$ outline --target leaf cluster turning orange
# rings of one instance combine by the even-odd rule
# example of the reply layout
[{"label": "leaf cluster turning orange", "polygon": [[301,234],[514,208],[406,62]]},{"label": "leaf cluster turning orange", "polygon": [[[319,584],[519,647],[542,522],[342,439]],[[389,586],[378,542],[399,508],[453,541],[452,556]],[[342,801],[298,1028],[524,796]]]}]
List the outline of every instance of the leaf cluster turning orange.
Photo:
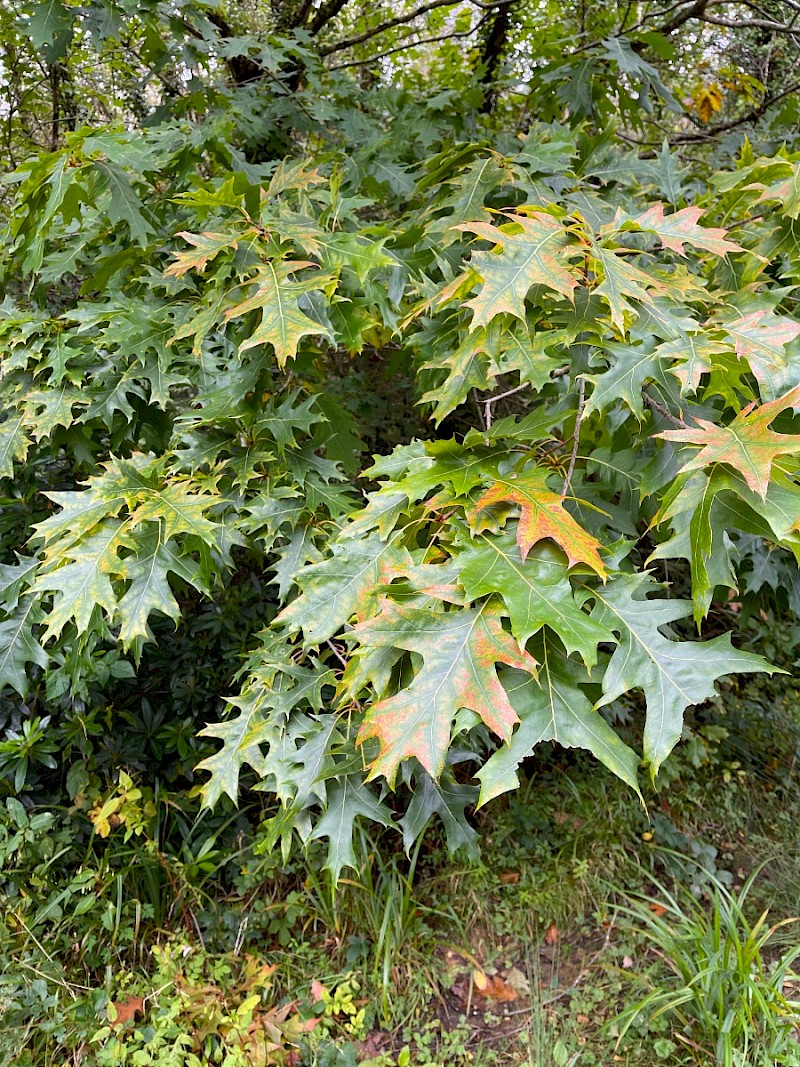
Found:
[{"label": "leaf cluster turning orange", "polygon": [[517,529],[517,540],[524,561],[534,544],[546,538],[552,539],[565,552],[570,566],[580,563],[588,564],[602,579],[606,574],[606,567],[599,554],[600,544],[591,534],[580,526],[564,507],[564,498],[547,487],[548,471],[534,467],[498,478],[477,502],[474,509],[477,513],[495,504],[508,502],[518,505],[521,511]]},{"label": "leaf cluster turning orange", "polygon": [[800,452],[800,435],[777,434],[768,427],[781,412],[792,406],[800,406],[800,384],[782,397],[754,409],[752,404],[742,410],[728,426],[719,426],[705,419],[696,419],[697,427],[665,431],[657,435],[668,440],[700,446],[700,451],[684,465],[684,470],[699,470],[716,463],[725,463],[740,473],[750,489],[765,500],[770,479],[772,464],[777,456]]}]

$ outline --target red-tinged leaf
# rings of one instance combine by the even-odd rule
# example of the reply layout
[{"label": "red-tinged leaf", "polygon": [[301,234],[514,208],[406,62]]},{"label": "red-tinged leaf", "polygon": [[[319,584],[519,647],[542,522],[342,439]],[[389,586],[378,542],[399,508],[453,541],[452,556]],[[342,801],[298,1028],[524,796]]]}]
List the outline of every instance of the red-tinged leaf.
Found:
[{"label": "red-tinged leaf", "polygon": [[797,386],[784,396],[754,409],[751,405],[741,411],[728,426],[719,426],[705,419],[696,419],[697,427],[665,431],[657,435],[668,440],[700,446],[700,451],[684,466],[684,470],[702,469],[717,463],[725,463],[740,473],[750,489],[765,500],[770,479],[772,465],[777,456],[800,453],[800,435],[777,434],[768,425],[783,411],[792,406],[800,406],[800,386]]},{"label": "red-tinged leaf", "polygon": [[495,243],[495,251],[473,253],[470,265],[481,277],[484,284],[479,294],[465,304],[474,311],[471,329],[487,325],[497,314],[506,313],[525,320],[525,297],[533,285],[542,285],[571,299],[578,282],[565,265],[575,250],[562,223],[548,214],[536,211],[532,216],[508,215],[509,222],[499,228],[484,222],[467,223],[458,228]]},{"label": "red-tinged leaf", "polygon": [[722,328],[734,341],[736,356],[747,361],[761,388],[763,395],[770,395],[772,381],[785,370],[787,363],[785,347],[800,335],[800,324],[786,317],[774,315],[771,311],[762,309],[743,315],[739,318],[722,323]]},{"label": "red-tinged leaf", "polygon": [[743,251],[742,247],[734,242],[725,239],[728,231],[721,228],[703,227],[696,225],[703,214],[703,210],[697,207],[686,207],[670,215],[665,215],[663,203],[656,203],[641,215],[629,220],[625,227],[634,226],[639,229],[654,232],[659,238],[663,246],[682,256],[686,255],[684,247],[686,243],[720,256],[730,252]]},{"label": "red-tinged leaf", "polygon": [[475,514],[493,505],[510,503],[519,505],[521,512],[517,528],[517,538],[523,561],[534,544],[549,537],[565,552],[570,566],[580,563],[588,564],[602,579],[606,574],[606,567],[599,554],[600,544],[593,536],[580,526],[564,507],[564,498],[547,487],[548,471],[534,467],[498,478],[476,503],[474,510]]},{"label": "red-tinged leaf", "polygon": [[424,659],[411,684],[370,707],[358,738],[361,743],[375,736],[380,742],[381,750],[370,768],[370,779],[382,775],[392,784],[401,761],[414,756],[432,777],[438,777],[444,768],[453,719],[462,707],[475,712],[496,735],[507,741],[518,718],[496,673],[495,664],[500,662],[535,675],[537,662],[502,628],[502,610],[487,603],[477,608],[438,613],[384,601],[380,615],[354,628],[364,654],[376,648],[395,648],[418,653]]},{"label": "red-tinged leaf", "polygon": [[481,995],[486,998],[494,1001],[498,1003],[509,1003],[518,999],[518,992],[499,975],[485,976],[486,980],[486,986],[481,989]]}]

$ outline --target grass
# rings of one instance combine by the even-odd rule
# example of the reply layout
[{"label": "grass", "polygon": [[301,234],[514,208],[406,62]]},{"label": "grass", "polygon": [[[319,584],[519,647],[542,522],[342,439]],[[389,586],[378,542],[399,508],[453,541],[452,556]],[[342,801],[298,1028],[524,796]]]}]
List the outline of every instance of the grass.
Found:
[{"label": "grass", "polygon": [[[795,752],[800,735],[792,707],[758,718],[771,691],[759,683],[734,691],[696,723],[694,737],[670,763],[668,785],[642,809],[619,782],[587,759],[555,751],[535,759],[522,789],[477,816],[483,849],[479,864],[449,857],[434,828],[407,857],[386,837],[360,833],[357,865],[334,894],[320,856],[296,857],[286,866],[247,843],[242,814],[208,832],[158,802],[149,829],[125,842],[121,831],[76,847],[67,810],[39,823],[37,833],[9,824],[0,854],[6,896],[0,936],[0,1063],[21,1067],[104,1067],[108,1063],[186,1067],[222,1062],[228,1067],[564,1067],[798,1066],[791,973],[795,958],[800,810]],[[142,1008],[124,1025],[112,1018],[118,1006],[131,1011],[141,1000]]]},{"label": "grass", "polygon": [[767,910],[752,920],[748,917],[748,899],[760,869],[755,870],[737,891],[730,890],[713,872],[704,872],[710,888],[707,900],[698,900],[685,886],[678,884],[673,891],[654,879],[656,894],[619,908],[654,946],[670,973],[658,976],[658,984],[644,999],[624,1012],[619,1041],[623,1040],[636,1019],[643,1015],[653,1020],[664,1014],[673,1017],[677,1026],[675,1037],[693,1054],[698,1063],[714,1062],[722,1067],[735,1067],[735,1063],[794,1064],[800,1062],[800,1048],[793,1039],[800,1022],[800,1001],[792,1001],[784,990],[796,978],[791,969],[800,952],[800,944],[771,955],[779,932],[798,921],[789,917],[769,925]]}]

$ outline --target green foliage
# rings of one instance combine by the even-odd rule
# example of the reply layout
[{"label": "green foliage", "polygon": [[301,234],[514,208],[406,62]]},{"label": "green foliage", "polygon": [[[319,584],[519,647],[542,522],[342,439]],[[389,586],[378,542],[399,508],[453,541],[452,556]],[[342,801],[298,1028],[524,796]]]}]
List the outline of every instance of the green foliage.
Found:
[{"label": "green foliage", "polygon": [[[703,152],[690,177],[669,153],[630,150],[654,128],[686,144],[681,86],[670,21],[629,25],[630,8],[592,13],[573,54],[547,29],[523,90],[497,77],[498,55],[475,58],[452,42],[481,28],[449,5],[370,14],[364,30],[348,6],[276,4],[263,19],[206,3],[122,5],[30,4],[17,15],[0,6],[17,61],[5,63],[16,108],[8,114],[0,311],[0,538],[0,698],[10,706],[0,765],[6,791],[90,788],[108,804],[131,764],[124,745],[100,768],[89,737],[121,733],[131,686],[146,685],[148,666],[186,636],[198,611],[226,612],[233,586],[247,575],[254,595],[227,624],[229,657],[209,699],[176,724],[171,701],[140,701],[145,727],[181,758],[176,775],[197,780],[205,808],[234,804],[248,786],[273,798],[264,848],[325,840],[332,878],[357,862],[352,839],[363,822],[397,827],[408,850],[436,814],[452,848],[476,846],[466,812],[517,786],[521,764],[549,741],[589,752],[638,793],[640,762],[654,780],[682,735],[684,715],[730,673],[772,671],[768,661],[731,643],[724,606],[736,590],[757,610],[764,587],[798,600],[800,327],[794,316],[798,154],[792,141],[776,150],[761,119],[778,102],[744,65],[726,74],[731,114],[722,132],[749,128],[753,137]],[[429,14],[434,50],[379,77],[369,42],[382,37],[389,56],[405,51]],[[623,736],[618,723],[633,703],[644,716],[640,733]],[[722,91],[708,87],[690,108],[717,113]],[[96,79],[104,117],[76,101]],[[441,55],[442,84],[415,85]],[[37,62],[49,69],[49,94],[30,81]],[[745,88],[756,104],[754,112],[735,112]]]}]

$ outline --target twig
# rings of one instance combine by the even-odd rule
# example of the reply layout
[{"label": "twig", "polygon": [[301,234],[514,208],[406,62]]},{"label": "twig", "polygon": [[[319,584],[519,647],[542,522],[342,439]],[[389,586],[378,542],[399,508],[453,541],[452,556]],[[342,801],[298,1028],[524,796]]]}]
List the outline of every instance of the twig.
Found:
[{"label": "twig", "polygon": [[[430,2],[422,5],[411,12],[397,16],[359,34],[332,44],[320,50],[320,54],[323,58],[329,55],[361,43],[388,30],[411,21],[432,10],[443,7],[455,7],[460,0],[430,0]],[[484,10],[490,10],[502,4],[504,0],[489,0],[485,2],[481,0],[469,0],[472,5]]]},{"label": "twig", "polygon": [[361,60],[353,60],[328,68],[333,71],[362,66],[367,66],[391,55],[427,44],[468,37],[478,32],[486,20],[485,15],[475,26],[466,31],[460,32],[453,32],[412,40],[414,33],[407,35],[399,45]]},{"label": "twig", "polygon": [[492,410],[492,405],[499,401],[507,398],[528,388],[529,382],[525,382],[500,394],[489,397],[482,401],[484,408],[484,426],[487,431],[491,428],[493,415]]},{"label": "twig", "polygon": [[333,642],[329,638],[326,643],[333,652],[336,657],[345,669],[348,666],[347,661],[343,657]]},{"label": "twig", "polygon": [[659,413],[676,426],[681,428],[690,429],[690,425],[682,419],[674,415],[665,407],[657,401],[643,388],[642,391],[642,397],[645,403],[652,409]]},{"label": "twig", "polygon": [[579,444],[579,435],[585,400],[585,379],[581,377],[579,380],[579,398],[575,424],[573,435],[573,442],[569,465],[565,478],[561,493],[562,497],[565,495],[569,486],[576,462]]}]

